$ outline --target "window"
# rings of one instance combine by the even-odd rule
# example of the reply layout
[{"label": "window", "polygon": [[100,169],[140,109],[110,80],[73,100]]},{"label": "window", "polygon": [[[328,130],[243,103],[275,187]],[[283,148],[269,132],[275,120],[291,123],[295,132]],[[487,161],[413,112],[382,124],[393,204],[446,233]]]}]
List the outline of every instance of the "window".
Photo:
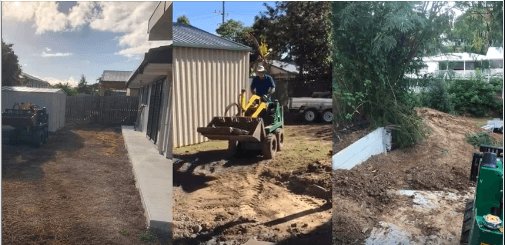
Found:
[{"label": "window", "polygon": [[490,61],[491,65],[490,63],[492,69],[498,69],[503,68],[503,60],[492,60]]},{"label": "window", "polygon": [[449,62],[449,64],[448,65],[450,70],[464,70],[464,62],[462,61],[459,61],[455,62]]},{"label": "window", "polygon": [[469,62],[465,62],[465,70],[475,70],[475,64],[476,62],[467,61]]}]

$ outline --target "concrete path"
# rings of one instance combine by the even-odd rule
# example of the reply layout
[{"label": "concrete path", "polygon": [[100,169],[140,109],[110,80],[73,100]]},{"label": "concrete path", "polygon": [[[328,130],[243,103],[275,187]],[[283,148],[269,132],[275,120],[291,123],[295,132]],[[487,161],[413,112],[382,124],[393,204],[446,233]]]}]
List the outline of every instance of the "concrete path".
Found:
[{"label": "concrete path", "polygon": [[147,220],[148,226],[153,229],[168,233],[171,237],[172,213],[173,162],[162,155],[159,154],[157,148],[151,141],[146,138],[145,132],[139,132],[134,130],[133,126],[122,126],[122,132],[129,158],[133,166],[133,171],[135,175],[136,184],[139,189]]}]

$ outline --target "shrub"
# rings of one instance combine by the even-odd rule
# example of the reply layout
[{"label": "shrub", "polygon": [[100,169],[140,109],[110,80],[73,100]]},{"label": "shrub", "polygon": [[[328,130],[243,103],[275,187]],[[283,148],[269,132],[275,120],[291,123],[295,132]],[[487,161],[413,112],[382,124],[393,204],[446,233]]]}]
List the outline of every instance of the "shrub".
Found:
[{"label": "shrub", "polygon": [[486,132],[479,132],[479,133],[472,135],[465,134],[465,140],[476,148],[480,147],[482,145],[496,145],[496,143],[492,138],[490,134]]},{"label": "shrub", "polygon": [[494,99],[499,85],[495,84],[499,82],[488,83],[487,80],[479,70],[476,70],[476,74],[469,77],[469,79],[463,80],[464,79],[453,80],[450,84],[448,91],[455,110],[462,112],[469,112],[475,116],[480,117],[490,114],[491,111],[501,110],[500,102]]},{"label": "shrub", "polygon": [[443,80],[439,79],[433,79],[428,87],[425,97],[425,101],[422,101],[423,105],[433,109],[447,113],[453,113],[453,106],[449,95],[446,90],[445,85]]}]

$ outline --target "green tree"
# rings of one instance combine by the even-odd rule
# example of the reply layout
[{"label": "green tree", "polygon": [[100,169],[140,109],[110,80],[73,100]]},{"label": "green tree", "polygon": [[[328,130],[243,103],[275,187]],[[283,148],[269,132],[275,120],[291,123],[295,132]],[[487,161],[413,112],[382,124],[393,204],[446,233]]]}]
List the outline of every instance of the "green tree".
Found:
[{"label": "green tree", "polygon": [[90,93],[90,89],[87,83],[85,76],[82,73],[80,82],[78,83],[77,90],[78,93],[84,93],[88,94]]},{"label": "green tree", "polygon": [[180,16],[177,19],[177,23],[188,25],[190,25],[190,21],[188,17],[184,15]]},{"label": "green tree", "polygon": [[21,73],[21,68],[19,64],[18,57],[14,52],[12,48],[13,44],[7,44],[2,40],[2,86],[13,86],[20,85],[20,81],[19,76]]},{"label": "green tree", "polygon": [[255,19],[253,26],[254,31],[253,34],[259,41],[263,37],[267,40],[269,49],[271,49],[270,59],[290,61],[294,61],[299,70],[298,78],[299,82],[292,84],[298,86],[290,87],[294,90],[294,94],[303,95],[309,95],[315,90],[331,90],[331,48],[332,44],[331,13],[331,7],[330,2],[293,2],[276,2],[275,7],[271,7],[265,4],[267,10],[261,13]]},{"label": "green tree", "polygon": [[58,84],[51,86],[54,88],[60,88],[64,90],[68,96],[77,96],[79,92],[78,93],[77,88],[73,88],[68,84],[70,83],[61,84],[63,83],[58,83]]},{"label": "green tree", "polygon": [[333,34],[334,40],[333,65],[333,78],[335,84],[337,120],[343,123],[357,117],[370,121],[373,127],[396,125],[395,141],[400,147],[412,144],[424,138],[425,130],[421,120],[407,102],[402,100],[409,91],[412,86],[410,79],[406,79],[405,74],[417,74],[424,65],[420,57],[437,52],[443,45],[441,35],[450,29],[450,21],[453,17],[453,12],[447,8],[447,3],[435,2],[333,2]]},{"label": "green tree", "polygon": [[216,33],[223,37],[227,38],[233,41],[246,45],[250,45],[250,42],[247,37],[248,33],[252,32],[254,30],[250,27],[244,27],[243,23],[240,21],[236,21],[232,19],[231,19],[220,25],[218,29],[216,29]]},{"label": "green tree", "polygon": [[455,7],[456,8],[463,12],[455,21],[453,30],[448,34],[455,47],[459,47],[464,52],[473,52],[475,53],[486,54],[489,47],[498,47],[503,46],[503,1],[481,1],[477,2],[456,2]]}]

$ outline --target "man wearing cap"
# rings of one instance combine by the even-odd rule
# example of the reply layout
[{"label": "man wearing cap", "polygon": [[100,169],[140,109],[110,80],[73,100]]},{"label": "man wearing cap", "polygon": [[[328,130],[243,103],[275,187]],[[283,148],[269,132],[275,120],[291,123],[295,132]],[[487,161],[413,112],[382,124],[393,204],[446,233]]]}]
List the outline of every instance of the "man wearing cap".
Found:
[{"label": "man wearing cap", "polygon": [[263,66],[259,65],[256,72],[257,76],[253,78],[253,80],[250,88],[251,88],[252,93],[257,95],[261,97],[268,94],[270,95],[274,93],[275,91],[275,84],[273,79],[271,76],[264,74],[265,70]]}]

